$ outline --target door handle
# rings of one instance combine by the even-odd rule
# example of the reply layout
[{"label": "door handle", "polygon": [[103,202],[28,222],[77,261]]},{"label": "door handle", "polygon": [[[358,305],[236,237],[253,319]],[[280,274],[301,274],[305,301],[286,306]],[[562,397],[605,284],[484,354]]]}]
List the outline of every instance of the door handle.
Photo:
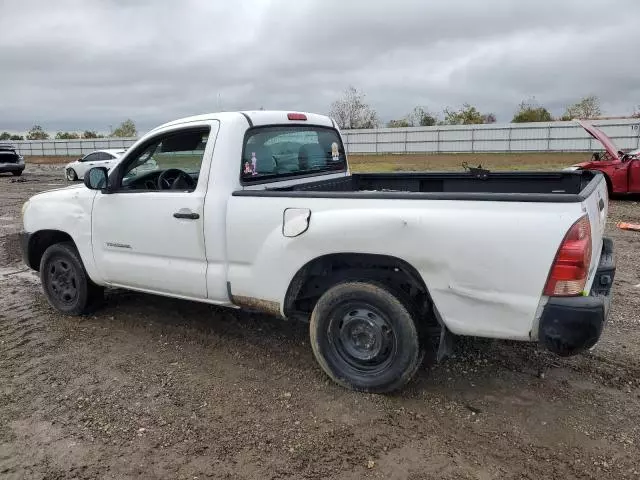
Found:
[{"label": "door handle", "polygon": [[199,218],[200,217],[198,213],[188,212],[176,212],[172,215],[176,218],[181,219],[190,219],[194,220]]}]

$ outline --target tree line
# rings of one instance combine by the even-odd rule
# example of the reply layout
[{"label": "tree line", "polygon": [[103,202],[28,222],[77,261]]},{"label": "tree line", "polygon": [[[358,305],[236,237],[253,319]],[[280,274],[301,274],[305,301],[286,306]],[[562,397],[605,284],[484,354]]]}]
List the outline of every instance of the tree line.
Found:
[{"label": "tree line", "polygon": [[[444,109],[441,116],[430,111],[425,106],[417,106],[407,115],[399,119],[392,119],[384,125],[389,128],[444,125],[492,124],[497,121],[495,114],[488,112],[483,113],[471,104],[465,103],[460,108],[454,109],[448,107]],[[365,95],[350,85],[343,93],[341,97],[331,104],[330,114],[336,121],[339,127],[345,129],[361,129],[376,128],[382,125],[375,109],[365,102]],[[510,123],[547,122],[558,120],[566,121],[574,119],[592,119],[602,116],[602,111],[599,98],[594,95],[590,95],[567,107],[563,115],[555,119],[547,108],[538,104],[535,98],[522,101],[517,108]],[[632,115],[640,119],[640,105]]]},{"label": "tree line", "polygon": [[[91,130],[86,130],[83,132],[66,132],[58,131],[53,138],[57,140],[61,139],[65,140],[80,139],[92,139],[109,137],[118,138],[136,137],[138,132],[135,124],[132,119],[127,119],[119,125],[108,135],[103,135]],[[40,125],[35,125],[27,132],[26,136],[13,134],[5,131],[0,134],[0,141],[13,140],[47,140],[52,138]]]},{"label": "tree line", "polygon": [[[441,116],[430,111],[425,106],[417,106],[407,115],[399,119],[392,119],[384,125],[390,128],[424,126],[447,125],[491,124],[497,121],[496,115],[490,112],[483,113],[468,102],[456,109],[444,108]],[[365,95],[350,85],[338,100],[331,104],[330,114],[342,129],[367,129],[380,127],[382,124],[375,109],[365,102]],[[567,121],[574,119],[592,119],[602,116],[602,111],[599,98],[594,95],[590,95],[567,107],[563,115],[557,118],[553,117],[547,108],[538,104],[535,98],[521,101],[510,123],[547,122],[557,120]],[[127,119],[108,135],[103,135],[91,130],[80,132],[66,132],[58,131],[53,139],[90,139],[110,137],[123,138],[137,136],[137,129],[133,120]],[[34,125],[25,136],[4,132],[0,133],[0,141],[13,140],[46,140],[52,137],[39,125]],[[640,118],[640,105],[633,112],[632,118]]]}]

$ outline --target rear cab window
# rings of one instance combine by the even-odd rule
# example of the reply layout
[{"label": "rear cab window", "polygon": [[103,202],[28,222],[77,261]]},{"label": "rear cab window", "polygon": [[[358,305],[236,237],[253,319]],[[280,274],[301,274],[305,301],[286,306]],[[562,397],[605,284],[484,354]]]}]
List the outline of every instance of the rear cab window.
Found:
[{"label": "rear cab window", "polygon": [[247,184],[264,182],[303,176],[308,176],[333,171],[337,172],[346,171],[346,157],[343,144],[337,131],[333,128],[316,126],[284,125],[251,128],[245,136],[241,166],[241,183]]}]

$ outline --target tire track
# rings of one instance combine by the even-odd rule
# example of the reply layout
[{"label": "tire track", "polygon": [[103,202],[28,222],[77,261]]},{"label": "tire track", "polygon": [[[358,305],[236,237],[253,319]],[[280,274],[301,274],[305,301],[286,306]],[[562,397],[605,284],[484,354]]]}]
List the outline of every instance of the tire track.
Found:
[{"label": "tire track", "polygon": [[3,280],[3,290],[0,302],[0,378],[5,391],[12,390],[8,400],[10,404],[20,403],[23,407],[28,408],[28,400],[22,401],[24,396],[20,389],[11,388],[17,381],[23,384],[36,381],[46,370],[44,359],[46,353],[54,344],[56,335],[50,329],[49,317],[37,300],[32,283],[20,277],[4,275]]},{"label": "tire track", "polygon": [[[0,402],[2,406],[0,410],[0,436],[3,442],[23,436],[16,428],[30,418],[36,418],[41,407],[38,400],[44,391],[50,388],[50,364],[47,359],[59,336],[52,327],[51,320],[38,298],[38,290],[31,278],[17,275],[4,275],[0,272],[2,284],[0,299]],[[8,443],[10,454],[0,460],[0,476],[10,478],[29,478],[35,473],[26,465],[32,457],[23,455],[20,444]]]}]

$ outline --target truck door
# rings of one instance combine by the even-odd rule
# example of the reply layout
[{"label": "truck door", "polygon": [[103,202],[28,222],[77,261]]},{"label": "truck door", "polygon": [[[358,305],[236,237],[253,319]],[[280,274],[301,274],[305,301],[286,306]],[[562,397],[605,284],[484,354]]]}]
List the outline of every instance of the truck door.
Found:
[{"label": "truck door", "polygon": [[627,162],[616,161],[610,166],[603,168],[602,171],[608,175],[612,183],[613,193],[628,193],[628,187],[629,163]]},{"label": "truck door", "polygon": [[628,161],[628,184],[629,192],[634,193],[640,193],[640,159],[633,159]]},{"label": "truck door", "polygon": [[199,181],[201,170],[208,168],[208,163],[203,161],[206,153],[210,157],[217,131],[217,123],[213,125],[182,127],[156,135],[130,152],[119,166],[111,171],[108,193],[99,192],[95,199],[92,214],[92,246],[96,264],[107,282],[112,285],[152,292],[163,293],[197,299],[207,299],[206,272],[207,268],[203,224],[204,199],[207,189],[206,180]]}]

